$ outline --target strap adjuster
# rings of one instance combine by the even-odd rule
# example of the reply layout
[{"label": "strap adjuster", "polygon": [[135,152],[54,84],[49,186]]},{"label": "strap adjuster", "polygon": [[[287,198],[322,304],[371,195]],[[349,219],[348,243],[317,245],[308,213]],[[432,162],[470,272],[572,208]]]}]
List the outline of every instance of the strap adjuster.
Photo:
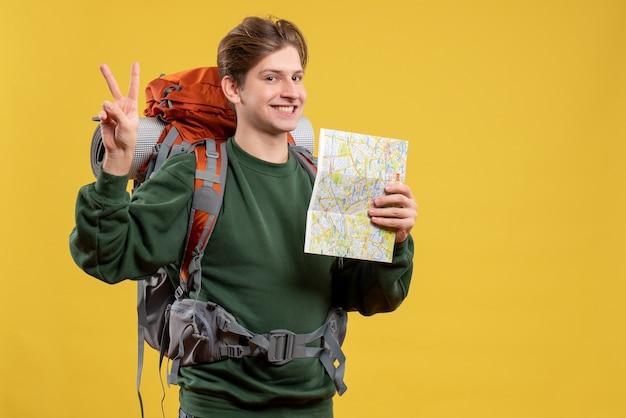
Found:
[{"label": "strap adjuster", "polygon": [[222,346],[219,348],[220,354],[221,357],[236,358],[242,358],[245,354],[244,348],[242,346],[238,345],[228,345],[226,346]]},{"label": "strap adjuster", "polygon": [[268,335],[269,344],[267,352],[267,361],[272,364],[277,365],[282,365],[291,361],[294,357],[294,346],[296,334],[288,330],[272,330]]}]

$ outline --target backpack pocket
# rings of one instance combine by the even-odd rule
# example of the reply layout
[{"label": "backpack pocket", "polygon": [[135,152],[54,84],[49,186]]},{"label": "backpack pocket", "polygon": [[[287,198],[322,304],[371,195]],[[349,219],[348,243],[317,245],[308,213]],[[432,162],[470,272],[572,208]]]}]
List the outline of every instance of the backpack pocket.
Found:
[{"label": "backpack pocket", "polygon": [[178,299],[171,304],[169,315],[169,332],[170,340],[166,355],[171,359],[180,361],[180,365],[183,366],[219,360],[219,354],[216,349],[215,318],[216,309],[212,304],[193,299]]}]

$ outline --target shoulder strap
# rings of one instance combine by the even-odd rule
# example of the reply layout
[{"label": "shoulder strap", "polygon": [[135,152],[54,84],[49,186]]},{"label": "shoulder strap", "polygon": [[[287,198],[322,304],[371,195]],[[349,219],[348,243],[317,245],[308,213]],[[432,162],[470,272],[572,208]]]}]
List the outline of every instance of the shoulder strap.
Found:
[{"label": "shoulder strap", "polygon": [[[223,201],[223,193],[227,171],[227,164],[226,141],[220,140],[207,139],[195,147],[194,151],[196,158],[195,186],[191,210],[184,256],[181,266],[180,275],[182,291],[187,295],[193,285],[199,292],[201,281],[201,261],[207,244],[212,232]],[[177,297],[183,296],[179,293]]]},{"label": "shoulder strap", "polygon": [[302,147],[290,142],[289,144],[289,148],[292,153],[307,172],[310,176],[313,182],[317,173],[317,159],[310,153],[308,149]]}]

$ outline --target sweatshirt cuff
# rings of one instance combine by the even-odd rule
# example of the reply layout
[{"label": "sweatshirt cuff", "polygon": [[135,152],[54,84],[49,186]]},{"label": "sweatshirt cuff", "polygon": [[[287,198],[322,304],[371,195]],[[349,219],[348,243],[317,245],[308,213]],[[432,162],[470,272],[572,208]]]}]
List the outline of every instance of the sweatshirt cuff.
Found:
[{"label": "sweatshirt cuff", "polygon": [[397,243],[394,246],[393,255],[395,256],[402,255],[409,247],[409,243],[412,242],[412,237],[410,234],[403,242]]},{"label": "sweatshirt cuff", "polygon": [[95,186],[95,190],[99,195],[106,196],[108,200],[113,200],[122,199],[126,197],[128,182],[130,178],[130,175],[118,176],[110,174],[100,170]]}]

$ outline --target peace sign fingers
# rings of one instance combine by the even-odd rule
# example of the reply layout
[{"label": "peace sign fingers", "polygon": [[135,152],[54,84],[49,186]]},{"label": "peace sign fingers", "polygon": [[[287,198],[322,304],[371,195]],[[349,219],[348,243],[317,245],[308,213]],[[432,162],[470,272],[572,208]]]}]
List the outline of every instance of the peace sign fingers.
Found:
[{"label": "peace sign fingers", "polygon": [[138,63],[133,63],[131,70],[131,78],[127,95],[128,96],[124,97],[114,76],[107,64],[103,64],[100,66],[100,70],[105,79],[110,92],[116,102],[124,101],[124,99],[134,102],[138,101],[139,83],[140,83],[139,78],[140,71]]},{"label": "peace sign fingers", "polygon": [[132,162],[132,157],[136,142],[138,120],[139,64],[134,63],[131,68],[131,76],[127,96],[123,95],[111,70],[105,63],[100,66],[100,70],[113,97],[113,103],[105,100],[102,110],[99,114],[103,141],[106,151],[103,163],[103,170],[112,174],[122,174],[127,173]]}]

